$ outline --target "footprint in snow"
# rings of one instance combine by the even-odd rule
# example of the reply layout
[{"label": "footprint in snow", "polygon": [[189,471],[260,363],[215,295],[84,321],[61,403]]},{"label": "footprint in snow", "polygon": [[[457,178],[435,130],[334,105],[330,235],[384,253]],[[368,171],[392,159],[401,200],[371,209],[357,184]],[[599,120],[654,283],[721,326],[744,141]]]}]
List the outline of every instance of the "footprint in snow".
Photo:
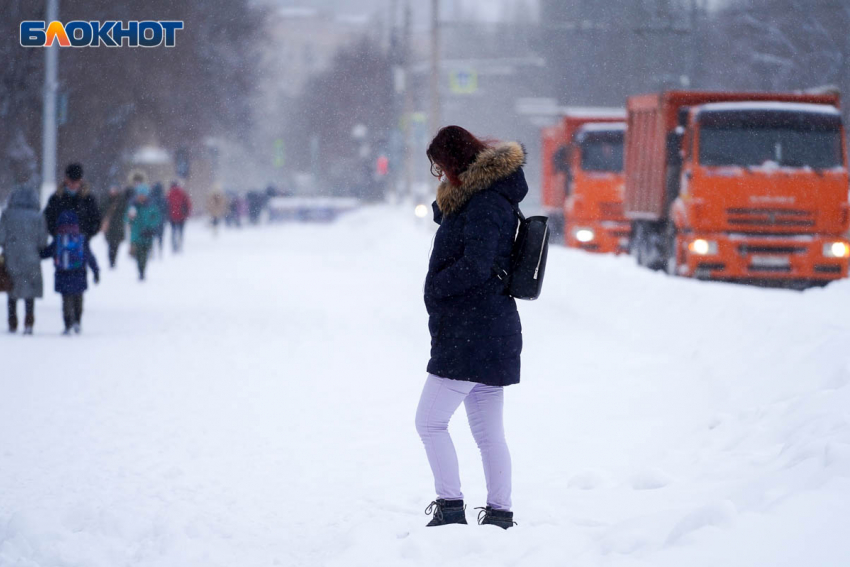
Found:
[{"label": "footprint in snow", "polygon": [[567,485],[569,489],[587,490],[591,490],[602,487],[606,482],[606,474],[600,471],[588,470],[579,473],[570,478]]},{"label": "footprint in snow", "polygon": [[706,527],[718,527],[730,524],[737,514],[737,510],[733,503],[729,500],[705,506],[686,515],[676,524],[669,534],[664,545],[670,546],[675,544],[689,534]]},{"label": "footprint in snow", "polygon": [[662,471],[655,469],[648,469],[632,475],[630,482],[632,489],[637,490],[654,490],[666,487],[672,483],[672,478]]}]

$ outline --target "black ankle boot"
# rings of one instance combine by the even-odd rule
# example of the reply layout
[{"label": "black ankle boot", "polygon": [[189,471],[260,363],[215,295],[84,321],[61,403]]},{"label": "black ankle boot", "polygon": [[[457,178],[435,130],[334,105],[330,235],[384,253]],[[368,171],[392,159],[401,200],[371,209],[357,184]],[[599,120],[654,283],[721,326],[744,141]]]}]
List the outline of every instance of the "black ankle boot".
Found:
[{"label": "black ankle boot", "polygon": [[506,529],[511,527],[517,523],[513,521],[513,512],[496,510],[488,506],[485,508],[475,508],[482,511],[479,514],[478,521],[479,525],[494,525]]},{"label": "black ankle boot", "polygon": [[10,315],[8,319],[8,324],[9,332],[14,334],[17,330],[18,324],[18,320],[16,315]]},{"label": "black ankle boot", "polygon": [[427,525],[429,527],[451,524],[467,524],[465,513],[465,507],[462,500],[453,500],[437,499],[426,508],[425,513],[435,515]]}]

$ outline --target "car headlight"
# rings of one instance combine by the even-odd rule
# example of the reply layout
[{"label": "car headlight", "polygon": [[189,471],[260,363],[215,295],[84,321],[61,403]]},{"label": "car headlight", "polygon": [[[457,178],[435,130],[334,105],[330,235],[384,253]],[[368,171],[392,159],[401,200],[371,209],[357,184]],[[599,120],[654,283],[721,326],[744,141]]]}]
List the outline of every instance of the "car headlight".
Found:
[{"label": "car headlight", "polygon": [[590,229],[584,228],[580,228],[575,230],[574,234],[576,239],[580,242],[585,243],[591,242],[595,237],[595,233]]},{"label": "car headlight", "polygon": [[416,217],[421,218],[425,218],[428,214],[428,208],[425,204],[420,204],[415,207],[414,213]]},{"label": "car headlight", "polygon": [[703,256],[712,255],[716,255],[718,252],[718,247],[717,242],[703,239],[694,239],[688,246],[689,251],[695,254]]},{"label": "car headlight", "polygon": [[823,256],[830,258],[846,258],[850,257],[850,246],[845,242],[838,241],[824,244],[823,249]]}]

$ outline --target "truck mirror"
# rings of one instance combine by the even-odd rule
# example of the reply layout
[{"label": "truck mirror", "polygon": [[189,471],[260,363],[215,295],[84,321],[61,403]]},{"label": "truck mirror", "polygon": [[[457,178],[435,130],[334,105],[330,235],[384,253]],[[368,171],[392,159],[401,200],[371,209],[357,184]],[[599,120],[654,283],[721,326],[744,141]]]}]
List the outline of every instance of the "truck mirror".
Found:
[{"label": "truck mirror", "polygon": [[567,146],[560,146],[553,155],[552,159],[553,163],[553,168],[556,172],[565,173],[569,168],[569,154]]},{"label": "truck mirror", "polygon": [[684,106],[679,108],[678,113],[678,126],[684,129],[687,125],[688,119],[690,112],[690,107]]},{"label": "truck mirror", "polygon": [[680,164],[685,157],[685,153],[681,146],[682,146],[683,135],[677,131],[673,131],[668,134],[667,139],[667,155],[668,163],[673,164]]}]

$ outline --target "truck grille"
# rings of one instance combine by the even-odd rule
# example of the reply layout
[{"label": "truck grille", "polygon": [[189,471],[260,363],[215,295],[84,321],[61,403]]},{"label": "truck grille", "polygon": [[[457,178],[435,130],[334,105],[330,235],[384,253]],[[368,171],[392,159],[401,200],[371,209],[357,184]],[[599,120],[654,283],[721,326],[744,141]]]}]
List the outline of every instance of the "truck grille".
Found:
[{"label": "truck grille", "polygon": [[789,209],[745,208],[730,208],[726,210],[729,224],[732,225],[758,227],[815,227],[815,213],[810,211]]},{"label": "truck grille", "polygon": [[785,246],[759,245],[755,245],[741,244],[738,248],[738,250],[741,255],[754,254],[778,254],[785,255],[805,253],[809,250],[805,247]]},{"label": "truck grille", "polygon": [[623,204],[618,202],[603,202],[599,204],[600,211],[603,216],[611,218],[612,217],[622,217],[624,214]]},{"label": "truck grille", "polygon": [[791,266],[755,266],[751,265],[747,268],[749,272],[762,272],[785,273],[790,273],[792,270]]}]

